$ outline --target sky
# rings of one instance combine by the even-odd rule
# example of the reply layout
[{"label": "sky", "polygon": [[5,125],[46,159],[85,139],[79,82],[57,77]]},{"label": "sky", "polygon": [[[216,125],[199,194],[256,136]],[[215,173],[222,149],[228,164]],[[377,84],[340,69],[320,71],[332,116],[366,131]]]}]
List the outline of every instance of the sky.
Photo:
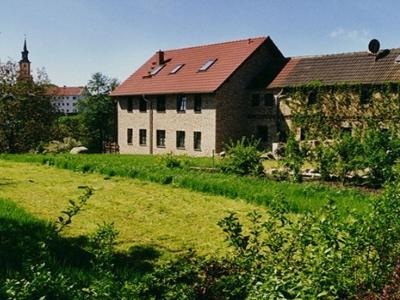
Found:
[{"label": "sky", "polygon": [[359,51],[366,51],[369,39],[378,38],[383,48],[393,48],[400,47],[400,17],[400,1],[380,0],[235,0],[0,0],[0,61],[12,60],[20,61],[24,37],[26,35],[33,70],[44,67],[53,84],[70,86],[85,85],[93,73],[101,72],[122,82],[156,51],[263,36],[270,36],[285,56],[312,55]]}]

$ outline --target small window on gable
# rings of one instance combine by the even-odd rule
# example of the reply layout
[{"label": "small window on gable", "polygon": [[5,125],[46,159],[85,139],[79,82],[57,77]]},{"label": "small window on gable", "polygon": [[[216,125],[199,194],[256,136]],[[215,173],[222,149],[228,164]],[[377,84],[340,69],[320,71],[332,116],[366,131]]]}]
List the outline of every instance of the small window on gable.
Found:
[{"label": "small window on gable", "polygon": [[201,132],[194,132],[194,150],[201,151]]},{"label": "small window on gable", "polygon": [[202,107],[202,99],[201,94],[196,94],[194,100],[194,112],[199,113],[201,113]]},{"label": "small window on gable", "polygon": [[166,99],[165,95],[160,95],[158,96],[157,97],[157,101],[156,106],[157,112],[165,112],[166,110]]},{"label": "small window on gable", "polygon": [[366,104],[370,103],[373,95],[372,96],[372,91],[366,87],[365,87],[361,89],[360,94],[360,104]]},{"label": "small window on gable", "polygon": [[133,130],[132,128],[128,128],[127,131],[127,144],[131,145],[133,141]]},{"label": "small window on gable", "polygon": [[184,95],[178,95],[177,98],[177,104],[176,108],[178,113],[184,113],[186,111],[187,101],[187,97]]},{"label": "small window on gable", "polygon": [[210,59],[197,71],[204,72],[202,71],[207,71],[216,61],[218,59]]},{"label": "small window on gable", "polygon": [[317,99],[318,97],[317,92],[313,91],[309,93],[307,100],[307,104],[309,105],[313,105],[317,103]]},{"label": "small window on gable", "polygon": [[268,141],[268,127],[266,126],[257,126],[256,137],[263,143],[269,142]]},{"label": "small window on gable", "polygon": [[133,110],[133,98],[131,97],[130,96],[127,100],[127,110],[128,112],[132,112]]},{"label": "small window on gable", "polygon": [[145,146],[147,142],[147,133],[146,129],[139,129],[139,143],[141,146]]},{"label": "small window on gable", "polygon": [[176,147],[179,149],[184,149],[185,147],[185,131],[177,131],[176,134]]},{"label": "small window on gable", "polygon": [[175,74],[185,65],[183,64],[177,64],[170,72],[170,74]]},{"label": "small window on gable", "polygon": [[141,98],[140,97],[139,106],[139,111],[142,112],[146,112],[147,110],[147,103],[145,99]]},{"label": "small window on gable", "polygon": [[164,65],[159,65],[153,69],[151,70],[149,74],[152,76],[154,76],[160,72],[161,70],[165,65],[163,64]]},{"label": "small window on gable", "polygon": [[260,105],[260,94],[252,94],[251,99],[251,105],[252,107],[256,107]]},{"label": "small window on gable", "polygon": [[275,99],[273,94],[272,94],[269,93],[264,95],[264,105],[268,107],[273,107],[275,103]]},{"label": "small window on gable", "polygon": [[156,133],[156,139],[157,147],[161,148],[165,148],[166,131],[164,130],[157,130]]}]

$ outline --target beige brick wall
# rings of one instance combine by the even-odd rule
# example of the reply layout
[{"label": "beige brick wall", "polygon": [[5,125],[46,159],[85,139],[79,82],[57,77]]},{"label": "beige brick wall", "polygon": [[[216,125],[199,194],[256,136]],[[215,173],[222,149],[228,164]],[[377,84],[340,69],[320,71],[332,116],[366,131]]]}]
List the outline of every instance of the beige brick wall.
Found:
[{"label": "beige brick wall", "polygon": [[[176,101],[177,95],[166,95],[166,112],[157,112],[156,107],[156,96],[145,97],[153,103],[153,154],[165,154],[169,153],[180,154],[184,154],[194,156],[211,156],[215,147],[215,103],[214,96],[210,94],[202,94],[202,109],[201,113],[194,113],[194,95],[187,95],[187,108],[185,113],[178,113],[176,110]],[[125,154],[150,154],[150,120],[149,122],[150,115],[149,106],[147,112],[139,112],[139,97],[134,97],[133,112],[127,112],[127,99],[120,97],[118,107],[118,141],[120,148],[120,153]],[[161,148],[157,147],[156,138],[156,130],[166,130],[165,148]],[[176,144],[176,131],[185,131],[185,149],[177,149]],[[194,142],[193,133],[196,131],[200,131],[202,136],[201,147],[201,151],[194,150]],[[139,145],[139,129],[147,129],[147,142],[146,146]],[[127,128],[133,128],[133,141],[131,146],[127,144]]]}]

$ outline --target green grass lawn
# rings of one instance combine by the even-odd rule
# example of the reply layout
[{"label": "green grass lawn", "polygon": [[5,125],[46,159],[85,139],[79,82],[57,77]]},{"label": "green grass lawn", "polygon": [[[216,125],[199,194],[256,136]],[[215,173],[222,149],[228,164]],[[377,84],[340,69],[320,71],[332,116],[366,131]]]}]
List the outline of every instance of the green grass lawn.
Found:
[{"label": "green grass lawn", "polygon": [[345,215],[350,208],[360,211],[365,211],[374,195],[354,188],[345,188],[331,187],[317,182],[297,184],[286,182],[280,182],[259,178],[240,177],[221,173],[210,173],[191,170],[191,166],[202,166],[209,167],[212,162],[212,158],[199,158],[181,157],[183,168],[168,168],[163,164],[160,156],[138,155],[103,155],[99,154],[89,155],[37,155],[25,154],[23,155],[1,155],[0,158],[15,161],[46,164],[83,173],[99,173],[109,176],[117,175],[123,177],[135,178],[147,182],[154,182],[212,195],[218,195],[233,199],[242,199],[255,204],[268,207],[271,201],[277,194],[281,194],[289,203],[288,209],[295,213],[302,213],[306,211],[313,211],[322,207],[331,199],[335,200],[340,211]]},{"label": "green grass lawn", "polygon": [[236,211],[242,216],[255,209],[262,210],[264,208],[239,200],[235,201],[219,196],[208,195],[174,187],[133,179],[118,177],[109,178],[98,174],[83,174],[40,165],[0,160],[0,198],[11,200],[31,214],[44,220],[53,221],[68,204],[68,199],[76,199],[82,192],[77,186],[88,185],[95,189],[94,195],[80,214],[74,219],[72,224],[65,234],[75,237],[88,234],[94,232],[98,224],[105,222],[114,222],[116,228],[120,233],[118,240],[118,249],[127,250],[133,246],[145,246],[154,247],[166,256],[193,248],[201,254],[222,254],[228,249],[221,229],[216,225],[217,221],[224,217],[230,211]]}]

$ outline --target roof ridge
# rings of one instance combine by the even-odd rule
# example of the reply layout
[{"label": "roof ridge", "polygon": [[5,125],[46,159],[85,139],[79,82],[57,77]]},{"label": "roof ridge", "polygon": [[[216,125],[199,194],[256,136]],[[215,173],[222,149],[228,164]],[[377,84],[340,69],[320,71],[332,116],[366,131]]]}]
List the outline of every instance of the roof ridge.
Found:
[{"label": "roof ridge", "polygon": [[[361,54],[369,54],[372,56],[374,55],[372,54],[371,54],[367,51],[355,51],[351,52],[345,52],[326,54],[307,55],[292,56],[287,58],[291,59],[295,59],[312,58],[319,58],[323,57],[340,56],[350,55]],[[388,50],[392,51],[393,50],[400,50],[400,48],[389,48]]]},{"label": "roof ridge", "polygon": [[235,43],[242,42],[248,40],[267,39],[270,37],[268,36],[257,36],[259,37],[254,37],[241,39],[228,41],[215,43],[205,44],[201,45],[184,47],[171,49],[161,50],[165,52],[170,51],[183,50],[195,48],[210,47],[208,46],[222,45],[231,43]]}]

